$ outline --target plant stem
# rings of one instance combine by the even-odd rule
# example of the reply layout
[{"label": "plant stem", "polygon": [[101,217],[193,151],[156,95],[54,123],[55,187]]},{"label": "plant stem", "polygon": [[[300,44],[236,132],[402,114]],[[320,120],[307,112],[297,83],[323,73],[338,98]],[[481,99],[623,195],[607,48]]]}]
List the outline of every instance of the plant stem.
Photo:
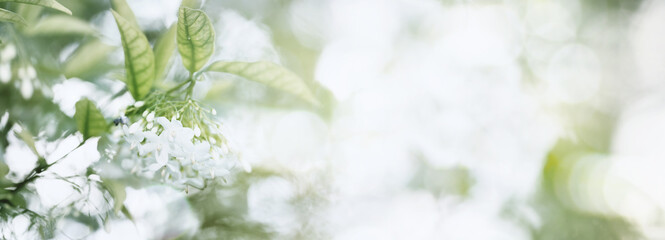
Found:
[{"label": "plant stem", "polygon": [[193,94],[193,89],[195,85],[196,81],[193,76],[193,73],[190,72],[190,76],[188,80],[188,81],[190,84],[187,88],[186,99],[189,100]]},{"label": "plant stem", "polygon": [[30,172],[24,180],[20,182],[15,185],[14,192],[18,192],[30,183],[38,178],[39,178],[39,173],[41,173],[45,171],[50,167],[66,157],[72,152],[79,148],[80,147],[86,142],[84,141],[77,146],[69,152],[60,158],[51,163],[44,166],[38,166]]},{"label": "plant stem", "polygon": [[168,94],[177,90],[180,89],[180,88],[188,83],[189,83],[189,79],[186,81],[184,81],[176,86],[170,89],[166,92]]}]

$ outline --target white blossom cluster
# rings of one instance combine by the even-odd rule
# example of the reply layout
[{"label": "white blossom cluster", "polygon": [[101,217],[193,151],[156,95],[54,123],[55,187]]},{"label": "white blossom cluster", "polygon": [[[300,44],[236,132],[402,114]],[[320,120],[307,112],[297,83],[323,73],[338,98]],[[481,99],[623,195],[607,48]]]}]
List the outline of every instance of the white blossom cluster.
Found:
[{"label": "white blossom cluster", "polygon": [[[24,99],[30,99],[32,96],[35,88],[41,88],[41,83],[37,80],[37,76],[36,71],[32,65],[26,63],[22,66],[19,66],[16,71],[17,76],[20,81],[15,82],[15,86],[19,89],[21,94]],[[9,83],[12,78],[12,62],[17,56],[17,49],[13,44],[9,43],[4,46],[0,51],[0,82],[4,84]]]},{"label": "white blossom cluster", "polygon": [[[125,141],[130,144],[131,149],[138,149],[138,161],[129,160],[122,163],[123,167],[128,168],[135,172],[151,177],[156,175],[161,176],[161,180],[180,188],[191,186],[199,189],[205,187],[205,180],[228,175],[238,162],[237,155],[232,152],[226,143],[209,142],[198,138],[202,133],[198,127],[192,128],[184,127],[182,123],[174,117],[170,120],[164,117],[155,117],[155,113],[150,113],[144,118],[130,125],[123,125],[122,127]],[[211,126],[211,130],[221,133],[217,126]]]}]

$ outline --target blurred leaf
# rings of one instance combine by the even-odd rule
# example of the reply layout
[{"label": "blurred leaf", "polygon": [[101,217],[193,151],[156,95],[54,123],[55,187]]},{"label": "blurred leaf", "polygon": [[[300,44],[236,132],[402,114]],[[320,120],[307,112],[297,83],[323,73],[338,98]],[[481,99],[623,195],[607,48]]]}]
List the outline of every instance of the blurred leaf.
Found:
[{"label": "blurred leaf", "polygon": [[133,12],[125,0],[111,0],[111,4],[113,9],[126,20],[131,23],[137,26],[138,26],[138,23],[135,16]]},{"label": "blurred leaf", "polygon": [[196,72],[207,63],[214,50],[214,41],[215,35],[213,27],[209,19],[205,13],[199,10],[195,10],[187,7],[183,7],[179,9],[177,36],[178,50],[182,58],[184,66],[191,72]]},{"label": "blurred leaf", "polygon": [[88,23],[75,17],[64,15],[51,15],[41,20],[35,25],[27,29],[26,33],[30,35],[67,35],[71,34],[86,35],[93,35],[98,32]]},{"label": "blurred leaf", "polygon": [[0,162],[0,178],[3,178],[8,174],[9,170],[8,166],[3,162]]},{"label": "blurred leaf", "polygon": [[32,150],[35,155],[40,156],[35,146],[34,137],[29,131],[22,126],[21,125],[17,125],[18,127],[19,128],[15,130],[16,135],[25,142],[28,147]]},{"label": "blurred leaf", "polygon": [[[134,222],[134,220],[133,216],[129,211],[124,204],[123,204],[121,208],[121,211],[127,218],[133,222]],[[123,190],[124,192],[124,189]],[[124,200],[123,201],[124,203]]]},{"label": "blurred leaf", "polygon": [[201,1],[203,0],[183,0],[181,4],[182,7],[186,7],[195,9],[200,8],[203,2]]},{"label": "blurred leaf", "polygon": [[10,201],[13,206],[21,208],[25,208],[26,207],[26,203],[25,199],[22,195],[17,193],[13,193],[11,197]]},{"label": "blurred leaf", "polygon": [[81,46],[69,57],[64,65],[64,74],[67,78],[78,77],[80,78],[100,67],[105,62],[103,62],[116,47],[108,45],[97,39],[92,40]]},{"label": "blurred leaf", "polygon": [[55,9],[71,15],[72,13],[71,11],[56,1],[54,0],[0,0],[0,2],[14,2],[28,4],[37,5],[41,6]]},{"label": "blurred leaf", "polygon": [[173,24],[166,33],[164,33],[156,43],[154,48],[155,54],[155,74],[156,80],[162,80],[167,73],[166,69],[167,69],[171,58],[175,50],[176,44],[176,35],[177,25]]},{"label": "blurred leaf", "polygon": [[76,107],[76,111],[74,115],[74,119],[76,120],[78,129],[82,134],[84,138],[84,141],[91,137],[100,136],[108,130],[108,125],[101,112],[95,105],[91,100],[85,98],[78,101],[75,106]]},{"label": "blurred leaf", "polygon": [[135,100],[141,100],[149,93],[154,81],[155,60],[153,51],[145,35],[140,31],[136,25],[132,24],[126,20],[119,14],[112,10],[112,12],[116,20],[121,36],[125,59],[126,83],[130,92]]},{"label": "blurred leaf", "polygon": [[24,19],[19,15],[13,12],[0,8],[0,21],[7,22],[9,22],[21,25],[26,25],[26,23]]},{"label": "blurred leaf", "polygon": [[125,185],[121,183],[118,181],[111,179],[102,179],[102,184],[105,189],[109,191],[109,192],[113,198],[114,202],[114,212],[116,213],[124,208],[124,202],[126,198],[126,196]]},{"label": "blurred leaf", "polygon": [[252,81],[258,82],[282,91],[292,94],[316,106],[320,105],[320,103],[313,94],[311,90],[301,78],[291,71],[271,62],[230,62],[218,61],[211,64],[205,71],[211,71],[228,73],[237,75]]},{"label": "blurred leaf", "polygon": [[20,4],[16,9],[16,13],[23,17],[28,25],[32,25],[36,22],[44,8],[39,6],[33,5]]}]

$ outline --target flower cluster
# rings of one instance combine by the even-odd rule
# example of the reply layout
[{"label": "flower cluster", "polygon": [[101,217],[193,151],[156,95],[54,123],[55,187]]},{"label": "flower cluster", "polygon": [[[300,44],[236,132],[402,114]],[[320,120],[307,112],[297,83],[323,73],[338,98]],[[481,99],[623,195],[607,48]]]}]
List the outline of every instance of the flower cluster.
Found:
[{"label": "flower cluster", "polygon": [[[232,168],[239,162],[236,156],[229,148],[226,142],[211,142],[207,140],[213,138],[202,138],[201,131],[197,125],[193,128],[183,126],[182,122],[173,116],[170,120],[164,117],[155,117],[155,112],[150,112],[131,125],[123,125],[122,127],[125,141],[129,144],[131,149],[138,149],[139,161],[130,161],[124,166],[149,177],[160,176],[162,181],[171,183],[175,186],[183,188],[189,186],[202,189],[205,185],[205,180],[227,175]],[[212,125],[209,131],[214,131],[223,136],[218,126]]]},{"label": "flower cluster", "polygon": [[[35,88],[40,88],[41,84],[37,79],[36,69],[31,65],[26,63],[22,66],[20,66],[16,69],[16,73],[19,80],[14,83],[16,88],[20,89],[20,93],[24,99],[30,99],[32,96]],[[12,78],[12,62],[17,56],[17,49],[13,44],[9,43],[4,46],[0,51],[0,83],[7,84]]]}]

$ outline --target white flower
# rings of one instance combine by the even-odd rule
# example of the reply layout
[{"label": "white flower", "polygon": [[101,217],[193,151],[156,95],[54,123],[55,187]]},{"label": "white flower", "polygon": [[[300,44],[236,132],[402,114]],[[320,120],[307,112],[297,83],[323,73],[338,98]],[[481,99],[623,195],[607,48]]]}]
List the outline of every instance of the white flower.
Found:
[{"label": "white flower", "polygon": [[133,106],[138,108],[142,107],[145,103],[144,101],[138,101],[134,103]]},{"label": "white flower", "polygon": [[146,139],[146,143],[139,146],[139,154],[143,156],[147,155],[148,153],[152,153],[155,155],[156,163],[152,164],[148,167],[149,171],[153,172],[161,168],[167,164],[169,156],[170,148],[169,143],[163,138],[151,132],[145,132],[144,135]]},{"label": "white flower", "polygon": [[137,122],[127,127],[126,125],[122,125],[122,129],[125,135],[125,138],[128,143],[130,143],[131,147],[130,148],[132,149],[138,145],[143,141],[144,137],[144,132],[140,130],[141,126],[141,122]]},{"label": "white flower", "polygon": [[218,158],[214,153],[212,158],[208,158],[193,165],[193,168],[198,171],[201,176],[205,178],[214,178],[217,176],[224,176],[230,173],[228,169],[229,162],[223,158]]},{"label": "white flower", "polygon": [[0,129],[4,129],[8,121],[9,113],[10,112],[5,112],[0,119]]},{"label": "white flower", "polygon": [[12,76],[10,75],[12,74],[11,70],[11,66],[9,62],[3,62],[1,63],[0,64],[0,82],[4,83],[8,83]]},{"label": "white flower", "polygon": [[22,95],[24,99],[29,99],[32,97],[33,91],[33,86],[30,79],[24,78],[22,78],[22,82],[20,90],[21,94]]},{"label": "white flower", "polygon": [[174,142],[182,146],[189,145],[194,135],[194,131],[192,129],[183,127],[180,121],[173,119],[170,121],[163,117],[159,117],[155,120],[164,128],[164,131],[160,134],[166,136],[169,142]]},{"label": "white flower", "polygon": [[147,115],[146,120],[150,123],[151,121],[152,123],[155,117],[155,112],[151,112]]},{"label": "white flower", "polygon": [[184,184],[185,185],[188,185],[199,189],[203,189],[205,185],[203,179],[197,178],[182,178],[175,182],[176,187],[185,188]]},{"label": "white flower", "polygon": [[14,45],[12,44],[8,44],[0,53],[0,62],[7,62],[11,61],[15,56],[16,58],[16,49]]},{"label": "white flower", "polygon": [[196,137],[199,137],[201,133],[201,131],[199,127],[197,126],[195,126],[194,129],[194,133]]},{"label": "white flower", "polygon": [[31,66],[27,66],[25,70],[27,80],[28,79],[36,79],[37,75],[36,74],[36,70]]},{"label": "white flower", "polygon": [[186,162],[197,163],[195,162],[205,161],[211,158],[210,151],[210,144],[207,142],[196,142],[192,147],[189,152],[185,152],[187,153]]}]

